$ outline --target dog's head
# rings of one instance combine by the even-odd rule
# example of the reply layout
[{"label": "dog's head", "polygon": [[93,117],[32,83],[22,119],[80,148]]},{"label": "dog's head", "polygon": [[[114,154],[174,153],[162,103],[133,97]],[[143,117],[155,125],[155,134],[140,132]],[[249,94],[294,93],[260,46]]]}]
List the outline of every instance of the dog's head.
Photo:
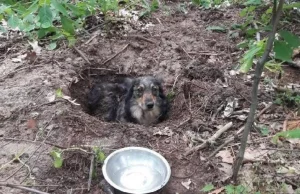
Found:
[{"label": "dog's head", "polygon": [[162,89],[161,82],[162,81],[157,78],[150,76],[144,76],[146,77],[141,77],[134,80],[133,85],[133,96],[136,100],[138,104],[141,108],[143,110],[148,110],[150,111],[154,109],[159,106],[161,102],[160,95],[162,95]]}]

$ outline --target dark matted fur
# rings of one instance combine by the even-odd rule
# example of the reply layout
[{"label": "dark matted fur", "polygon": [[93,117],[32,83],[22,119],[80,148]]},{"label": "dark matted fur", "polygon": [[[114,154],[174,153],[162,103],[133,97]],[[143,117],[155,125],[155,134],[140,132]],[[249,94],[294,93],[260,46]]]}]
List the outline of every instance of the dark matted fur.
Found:
[{"label": "dark matted fur", "polygon": [[102,115],[102,119],[109,121],[129,122],[147,125],[158,123],[166,119],[169,111],[169,104],[163,90],[161,81],[153,76],[142,76],[144,77],[132,78],[126,78],[120,83],[98,83],[93,86],[88,95],[88,102],[91,113],[97,115]]}]

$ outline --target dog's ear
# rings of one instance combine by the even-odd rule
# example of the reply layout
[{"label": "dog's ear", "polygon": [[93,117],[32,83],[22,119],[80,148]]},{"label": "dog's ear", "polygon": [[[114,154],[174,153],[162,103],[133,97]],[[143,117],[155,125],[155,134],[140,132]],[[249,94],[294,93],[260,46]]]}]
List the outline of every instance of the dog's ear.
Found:
[{"label": "dog's ear", "polygon": [[162,75],[158,74],[154,75],[154,77],[157,81],[159,84],[163,85],[164,84],[164,80]]}]

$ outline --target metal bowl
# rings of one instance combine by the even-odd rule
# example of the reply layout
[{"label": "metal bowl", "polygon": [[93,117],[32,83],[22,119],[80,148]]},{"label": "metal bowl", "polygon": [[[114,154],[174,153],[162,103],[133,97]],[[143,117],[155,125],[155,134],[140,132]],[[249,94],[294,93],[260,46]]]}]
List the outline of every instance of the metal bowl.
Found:
[{"label": "metal bowl", "polygon": [[122,192],[134,194],[140,194],[151,193],[157,191],[166,185],[169,180],[171,174],[171,170],[169,164],[163,156],[156,152],[146,148],[138,147],[126,147],[113,152],[105,160],[102,169],[104,177],[109,184],[116,189]]}]

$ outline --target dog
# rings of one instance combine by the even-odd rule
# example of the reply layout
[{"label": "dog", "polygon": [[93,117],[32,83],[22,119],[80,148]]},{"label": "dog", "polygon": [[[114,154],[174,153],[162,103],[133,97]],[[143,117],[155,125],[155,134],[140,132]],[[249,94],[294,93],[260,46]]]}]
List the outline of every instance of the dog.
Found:
[{"label": "dog", "polygon": [[168,117],[169,108],[169,103],[167,98],[164,93],[162,86],[162,81],[152,76],[141,76],[143,77],[131,78],[126,78],[122,81],[118,83],[96,83],[91,89],[88,95],[88,105],[92,114],[99,115],[103,115],[103,120],[108,121],[129,122],[148,126],[151,125],[156,124],[164,120]]}]

